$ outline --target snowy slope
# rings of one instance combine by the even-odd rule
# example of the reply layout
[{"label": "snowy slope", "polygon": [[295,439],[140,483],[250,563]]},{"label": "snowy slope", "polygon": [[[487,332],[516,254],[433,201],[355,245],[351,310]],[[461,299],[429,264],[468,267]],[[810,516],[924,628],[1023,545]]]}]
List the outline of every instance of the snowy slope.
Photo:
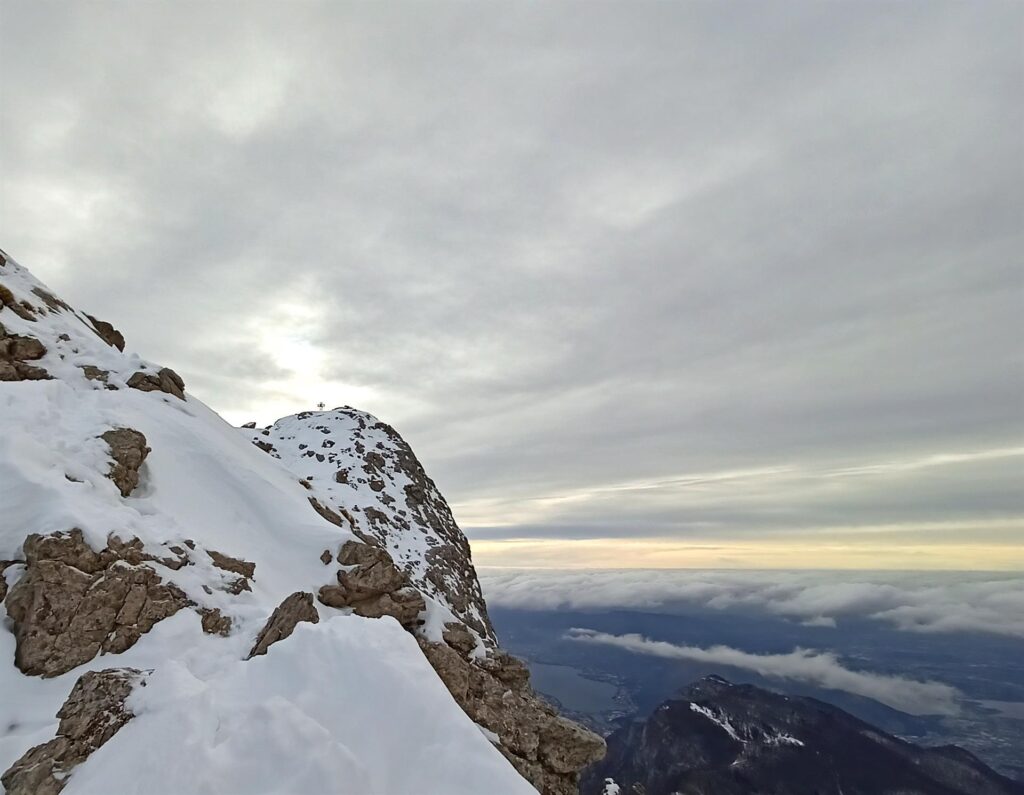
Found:
[{"label": "snowy slope", "polygon": [[[134,717],[68,776],[63,793],[380,793],[528,793],[533,791],[460,709],[419,650],[415,639],[390,617],[368,620],[315,602],[319,623],[303,623],[261,657],[245,660],[256,636],[278,605],[293,592],[316,592],[334,573],[319,556],[356,536],[319,516],[309,505],[309,491],[292,475],[199,401],[155,389],[127,388],[135,373],[156,375],[161,369],[100,339],[88,318],[53,299],[28,271],[8,258],[0,258],[0,338],[38,340],[47,351],[30,362],[52,377],[0,383],[0,562],[14,561],[2,573],[10,590],[25,574],[23,543],[31,533],[46,535],[80,529],[88,546],[101,551],[112,537],[140,539],[146,552],[165,559],[170,548],[191,550],[180,569],[151,559],[144,564],[186,595],[189,606],[162,620],[121,654],[103,654],[51,678],[25,675],[14,664],[15,640],[5,608],[0,608],[0,773],[27,751],[55,736],[57,711],[84,670],[131,667],[151,672],[125,703]],[[124,427],[142,432],[151,451],[141,468],[139,485],[125,498],[107,475],[112,463],[103,432]],[[216,551],[256,565],[245,590],[232,593],[231,578],[207,552]],[[232,622],[227,636],[203,633],[199,612],[215,609]]]}]

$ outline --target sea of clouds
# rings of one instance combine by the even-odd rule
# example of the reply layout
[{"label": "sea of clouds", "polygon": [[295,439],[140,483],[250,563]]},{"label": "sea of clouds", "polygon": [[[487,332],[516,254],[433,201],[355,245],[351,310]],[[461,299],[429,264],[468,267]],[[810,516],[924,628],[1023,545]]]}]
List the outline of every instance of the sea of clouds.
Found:
[{"label": "sea of clouds", "polygon": [[1024,638],[1024,573],[921,573],[809,572],[673,570],[518,570],[481,568],[479,574],[489,606],[539,610],[606,609],[670,609],[673,604],[697,605],[713,609],[758,610],[813,626],[834,626],[845,618],[861,618],[883,622],[899,630],[923,633],[979,632]]},{"label": "sea of clouds", "polygon": [[[671,611],[674,606],[765,613],[811,626],[840,628],[844,620],[861,619],[879,622],[897,630],[920,633],[985,633],[1024,639],[1024,575],[1000,573],[839,572],[717,570],[515,570],[482,568],[479,573],[489,606],[534,610],[582,610],[625,609]],[[957,714],[963,693],[947,684],[867,671],[850,666],[834,651],[798,648],[786,653],[761,654],[722,645],[706,647],[671,643],[635,634],[611,634],[581,627],[571,629],[565,637],[576,642],[617,647],[637,654],[730,666],[771,678],[793,680],[865,696],[910,714]]]}]

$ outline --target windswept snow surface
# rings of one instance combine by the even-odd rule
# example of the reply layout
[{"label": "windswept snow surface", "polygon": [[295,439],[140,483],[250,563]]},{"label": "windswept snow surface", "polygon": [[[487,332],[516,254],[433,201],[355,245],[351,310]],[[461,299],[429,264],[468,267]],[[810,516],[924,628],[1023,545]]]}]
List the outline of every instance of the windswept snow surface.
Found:
[{"label": "windswept snow surface", "polygon": [[[152,552],[191,538],[197,544],[192,564],[176,571],[151,563],[163,580],[176,583],[198,607],[218,608],[234,622],[229,638],[203,634],[198,613],[188,608],[161,622],[124,654],[103,656],[53,679],[25,676],[14,667],[14,638],[3,607],[0,615],[0,772],[31,747],[53,738],[58,721],[54,715],[84,671],[129,666],[154,671],[129,700],[136,717],[70,775],[64,794],[113,793],[251,795],[255,793],[392,795],[534,793],[455,703],[410,636],[392,619],[368,620],[317,604],[321,623],[300,625],[292,636],[274,645],[266,656],[244,660],[259,630],[279,602],[295,591],[315,592],[335,575],[318,557],[354,536],[321,518],[310,506],[305,487],[200,401],[125,388],[125,380],[138,370],[157,371],[153,365],[104,344],[72,309],[42,310],[34,323],[2,309],[0,319],[9,333],[36,336],[49,351],[37,364],[49,370],[55,380],[0,383],[0,559],[20,559],[24,537],[80,528],[95,549],[106,546],[108,534],[140,538]],[[142,468],[140,486],[126,499],[105,475],[112,461],[100,434],[113,427],[129,427],[143,432],[152,451]],[[205,548],[256,563],[251,591],[234,596],[217,587],[227,575],[205,558]],[[32,289],[42,285],[11,260],[0,266],[0,282],[18,298],[42,306]],[[112,390],[83,376],[83,363],[109,370]],[[24,568],[9,567],[6,580],[12,585]]]},{"label": "windswept snow surface", "polygon": [[187,660],[169,662],[150,677],[147,687],[137,689],[128,703],[136,718],[74,773],[75,792],[157,795],[255,793],[443,793],[536,793],[494,750],[476,726],[464,716],[420,652],[415,640],[394,621],[338,615],[319,625],[301,624],[287,641],[275,645],[265,657],[233,662],[210,674],[191,670]]}]

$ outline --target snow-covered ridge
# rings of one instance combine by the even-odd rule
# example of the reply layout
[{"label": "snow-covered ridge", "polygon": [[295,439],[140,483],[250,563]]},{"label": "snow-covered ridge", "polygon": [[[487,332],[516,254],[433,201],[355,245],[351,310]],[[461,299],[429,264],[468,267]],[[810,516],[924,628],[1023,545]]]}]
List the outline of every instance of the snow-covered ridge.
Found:
[{"label": "snow-covered ridge", "polygon": [[710,707],[693,702],[689,702],[690,710],[703,716],[722,729],[732,739],[745,745],[751,742],[758,742],[770,745],[787,745],[804,746],[803,742],[788,733],[768,731],[759,726],[751,724],[741,724],[740,732],[736,729],[728,716]]},{"label": "snow-covered ridge", "polygon": [[[490,633],[482,601],[460,607],[443,586],[456,569],[446,569],[438,586],[425,559],[436,544],[402,545],[401,570],[338,512],[365,516],[368,503],[352,505],[329,490],[312,488],[190,395],[178,375],[123,350],[124,341],[114,328],[68,306],[18,264],[0,253],[0,665],[0,772],[9,795],[36,793],[307,793],[533,793],[522,773],[550,793],[568,792],[577,770],[597,753],[599,742],[536,703],[521,664],[491,646],[484,651],[456,615],[456,607]],[[310,497],[333,504],[315,510]],[[492,744],[477,723],[499,739]],[[394,550],[390,533],[380,540]]]},{"label": "snow-covered ridge", "polygon": [[720,716],[710,708],[698,704],[690,701],[690,710],[704,716],[715,724],[723,729],[730,737],[738,742],[747,743],[746,739],[740,737],[728,719],[724,716]]}]

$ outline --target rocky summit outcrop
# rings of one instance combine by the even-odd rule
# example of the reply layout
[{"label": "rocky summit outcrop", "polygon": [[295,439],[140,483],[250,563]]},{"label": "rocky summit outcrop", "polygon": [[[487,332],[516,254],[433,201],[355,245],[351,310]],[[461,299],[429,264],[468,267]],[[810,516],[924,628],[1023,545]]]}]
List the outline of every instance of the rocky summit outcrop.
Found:
[{"label": "rocky summit outcrop", "polygon": [[4,601],[8,616],[13,620],[16,641],[15,664],[23,673],[48,677],[64,673],[92,659],[99,653],[119,653],[131,647],[158,622],[190,604],[185,594],[174,584],[164,582],[153,568],[144,564],[140,544],[123,544],[117,539],[98,553],[86,543],[81,530],[43,536],[34,533],[24,541],[25,572],[11,588]]},{"label": "rocky summit outcrop", "polygon": [[141,432],[128,428],[117,428],[105,432],[100,437],[109,444],[113,465],[107,476],[116,484],[123,497],[128,497],[139,483],[139,471],[146,457],[151,450],[146,445],[146,438]]},{"label": "rocky summit outcrop", "polygon": [[303,480],[322,515],[331,514],[365,540],[375,540],[409,576],[411,581],[424,595],[441,600],[488,644],[496,642],[475,570],[469,545],[444,499],[407,442],[389,425],[364,412],[346,406],[331,411],[307,412],[284,418],[265,428],[246,431],[255,445],[283,463],[287,469]]},{"label": "rocky summit outcrop", "polygon": [[0,779],[8,795],[57,795],[65,786],[72,768],[80,764],[94,751],[105,743],[134,716],[124,705],[134,687],[145,684],[143,671],[124,668],[87,672],[78,679],[66,701],[57,713],[60,722],[55,738],[28,751],[5,772]]},{"label": "rocky summit outcrop", "polygon": [[271,645],[290,636],[299,622],[319,623],[319,619],[311,593],[297,592],[287,597],[272,614],[258,636],[247,658],[265,654]]},{"label": "rocky summit outcrop", "polygon": [[[139,787],[174,795],[199,788],[168,782],[194,766],[223,793],[252,771],[253,755],[271,754],[266,775],[287,767],[286,780],[267,787],[289,792],[300,774],[306,792],[349,791],[374,763],[413,771],[381,789],[382,795],[421,791],[521,795],[532,786],[545,795],[574,794],[580,769],[603,752],[603,740],[559,715],[530,688],[527,666],[499,649],[466,541],[446,503],[406,442],[390,426],[353,409],[295,415],[267,428],[246,430],[259,451],[238,438],[222,420],[185,393],[183,380],[173,371],[124,352],[124,338],[112,325],[72,308],[0,252],[0,465],[5,503],[0,514],[0,620],[15,639],[13,660],[0,667],[0,694],[22,687],[25,676],[70,678],[131,649],[157,663],[145,720],[132,720],[124,701],[143,675],[125,665],[80,676],[60,713],[56,736],[39,746],[39,727],[52,720],[53,688],[64,690],[63,679],[36,684],[48,697],[0,701],[0,768],[9,793],[54,795],[76,779],[75,767],[104,742],[104,765],[89,764],[88,784],[97,791],[124,792],[131,746],[157,749],[129,774]],[[224,749],[180,760],[175,748],[198,748],[235,720]],[[328,750],[340,742],[352,753],[307,754],[295,764],[295,739],[311,736]],[[444,736],[450,760],[439,753],[434,731]],[[146,435],[160,446],[151,457]],[[184,607],[198,616],[176,616]],[[326,693],[333,708],[321,709]]]}]

